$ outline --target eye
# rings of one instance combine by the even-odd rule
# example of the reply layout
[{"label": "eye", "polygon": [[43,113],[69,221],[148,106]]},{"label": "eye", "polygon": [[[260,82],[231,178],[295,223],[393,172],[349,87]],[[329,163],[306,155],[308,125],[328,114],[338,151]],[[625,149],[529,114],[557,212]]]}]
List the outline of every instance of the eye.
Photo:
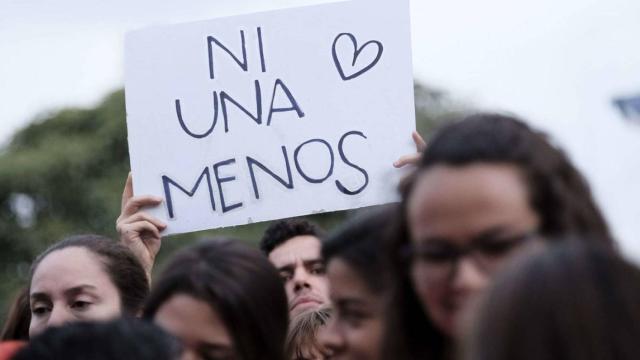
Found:
[{"label": "eye", "polygon": [[37,304],[37,305],[32,306],[31,311],[33,316],[39,317],[44,315],[50,312],[52,307],[41,304]]},{"label": "eye", "polygon": [[84,311],[88,309],[90,307],[91,303],[86,301],[79,300],[72,302],[71,308],[78,311]]},{"label": "eye", "polygon": [[322,264],[316,264],[314,265],[313,265],[310,271],[311,274],[316,275],[323,275],[326,273],[325,266]]},{"label": "eye", "polygon": [[279,276],[280,274],[281,279],[285,282],[286,282],[292,279],[292,273],[289,271],[280,271]]}]

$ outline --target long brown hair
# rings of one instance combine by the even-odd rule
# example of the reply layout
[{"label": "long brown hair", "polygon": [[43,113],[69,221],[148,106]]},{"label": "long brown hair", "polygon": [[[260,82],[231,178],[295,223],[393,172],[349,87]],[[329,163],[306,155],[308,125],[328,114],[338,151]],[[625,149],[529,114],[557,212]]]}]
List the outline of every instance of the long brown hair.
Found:
[{"label": "long brown hair", "polygon": [[280,277],[276,269],[261,252],[246,245],[237,240],[220,238],[203,241],[199,244],[184,249],[173,257],[156,282],[143,311],[143,317],[152,320],[162,305],[177,294],[185,294],[205,302],[221,317],[233,340],[233,345],[241,359],[284,360],[284,348],[288,322],[288,306],[285,290]]},{"label": "long brown hair", "polygon": [[15,296],[8,313],[6,322],[5,323],[0,334],[0,341],[21,340],[28,340],[29,336],[30,315],[29,291],[26,286],[21,288]]}]

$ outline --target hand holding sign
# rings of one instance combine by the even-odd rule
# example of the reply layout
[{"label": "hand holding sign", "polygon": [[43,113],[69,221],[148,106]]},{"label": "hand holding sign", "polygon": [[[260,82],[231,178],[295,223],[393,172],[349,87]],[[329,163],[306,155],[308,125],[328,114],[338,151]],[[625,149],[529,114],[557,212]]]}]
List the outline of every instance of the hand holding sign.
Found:
[{"label": "hand holding sign", "polygon": [[164,230],[167,226],[162,221],[142,211],[145,208],[158,206],[162,201],[162,199],[154,196],[133,196],[132,179],[131,173],[129,174],[123,191],[121,207],[121,213],[116,222],[116,229],[120,235],[120,239],[121,243],[128,247],[141,263],[146,272],[149,279],[151,279],[151,273],[156,256],[160,249],[161,243],[161,238],[160,231]]},{"label": "hand holding sign", "polygon": [[412,138],[414,143],[416,147],[416,152],[411,154],[407,154],[402,156],[397,160],[393,163],[394,167],[399,168],[403,167],[407,165],[413,165],[417,164],[426,148],[427,144],[422,137],[418,132],[414,131],[412,134]]}]

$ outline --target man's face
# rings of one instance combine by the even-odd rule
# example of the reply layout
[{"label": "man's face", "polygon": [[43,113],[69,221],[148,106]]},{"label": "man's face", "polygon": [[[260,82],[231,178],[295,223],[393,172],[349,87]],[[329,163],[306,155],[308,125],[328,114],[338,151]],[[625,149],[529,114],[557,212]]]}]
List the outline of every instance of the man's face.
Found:
[{"label": "man's face", "polygon": [[291,318],[306,310],[319,307],[328,302],[328,283],[323,262],[321,258],[321,243],[317,237],[309,235],[300,235],[290,239],[275,248],[269,255],[269,259],[278,270],[285,283],[285,287],[289,303],[289,309]]}]

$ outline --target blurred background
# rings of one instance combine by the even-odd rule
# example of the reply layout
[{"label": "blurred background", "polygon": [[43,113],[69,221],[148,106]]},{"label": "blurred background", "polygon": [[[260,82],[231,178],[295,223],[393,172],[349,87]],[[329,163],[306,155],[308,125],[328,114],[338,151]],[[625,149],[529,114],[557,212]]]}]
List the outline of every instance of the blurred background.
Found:
[{"label": "blurred background", "polygon": [[[152,25],[186,22],[242,13],[326,2],[317,0],[190,0],[179,3],[162,0],[112,1],[72,0],[44,1],[24,0],[1,0],[0,13],[0,322],[14,293],[26,280],[31,260],[48,245],[71,233],[93,232],[115,236],[115,220],[119,213],[122,188],[129,169],[123,86],[123,41],[125,32]],[[637,235],[640,213],[640,1],[632,0],[511,1],[507,0],[411,0],[411,11],[417,126],[425,137],[436,125],[461,113],[474,110],[506,111],[516,114],[552,135],[556,143],[567,151],[588,179],[626,255],[640,263],[640,239]],[[176,249],[204,236],[225,234],[257,242],[267,222],[172,237],[164,241],[160,262]],[[345,217],[345,213],[316,214],[312,219],[329,229]]]}]

